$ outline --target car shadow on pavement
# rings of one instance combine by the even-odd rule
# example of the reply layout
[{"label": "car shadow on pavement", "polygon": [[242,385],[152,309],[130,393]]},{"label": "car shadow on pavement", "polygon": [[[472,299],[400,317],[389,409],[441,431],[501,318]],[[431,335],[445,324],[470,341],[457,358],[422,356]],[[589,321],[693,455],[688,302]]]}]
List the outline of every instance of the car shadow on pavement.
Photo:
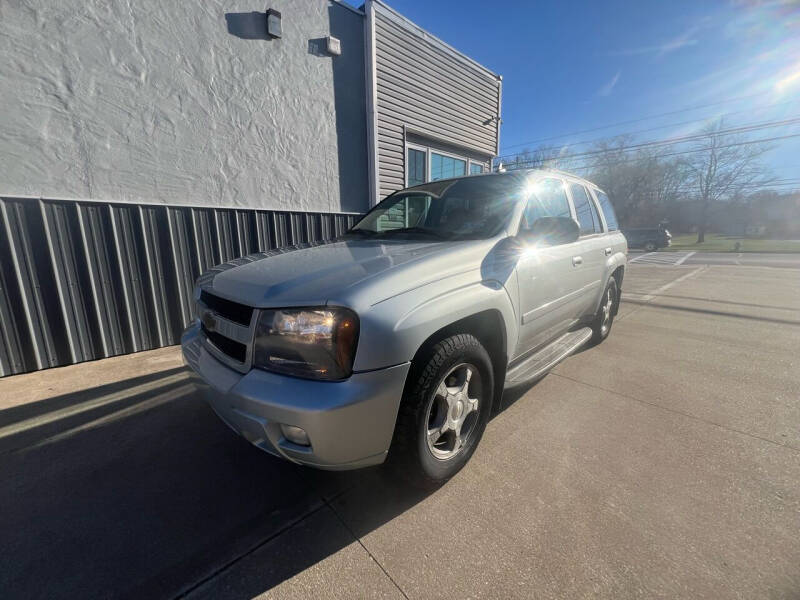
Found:
[{"label": "car shadow on pavement", "polygon": [[713,298],[680,295],[664,294],[655,294],[651,293],[650,296],[657,298],[664,298],[684,300],[699,301],[716,304],[721,304],[752,308],[757,308],[797,312],[798,308],[795,306],[781,306],[770,304],[751,303],[738,301],[724,300]]},{"label": "car shadow on pavement", "polygon": [[[431,494],[395,482],[383,469],[336,473],[302,468],[265,454],[229,431],[185,381],[182,369],[174,369],[0,412],[0,427],[11,433],[0,451],[0,532],[0,585],[5,597],[173,597],[193,591],[199,595],[221,575],[243,561],[258,561],[254,577],[240,581],[240,587],[214,591],[214,597],[251,597],[267,590],[356,542],[358,538],[398,516]],[[348,502],[357,504],[358,525],[348,525],[333,506],[346,493]],[[531,386],[506,393],[504,408],[516,402]]]},{"label": "car shadow on pavement", "polygon": [[786,319],[732,312],[702,308],[698,308],[686,306],[682,306],[638,300],[628,298],[624,301],[630,304],[646,306],[654,308],[708,315],[734,318],[738,319],[792,326],[800,326],[800,320]]}]

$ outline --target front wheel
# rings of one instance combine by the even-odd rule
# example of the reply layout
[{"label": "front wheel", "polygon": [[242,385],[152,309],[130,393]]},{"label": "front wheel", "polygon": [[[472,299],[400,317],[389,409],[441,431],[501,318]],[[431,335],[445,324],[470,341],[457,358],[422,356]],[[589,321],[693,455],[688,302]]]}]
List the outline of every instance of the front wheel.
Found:
[{"label": "front wheel", "polygon": [[490,415],[494,386],[491,359],[481,343],[471,334],[458,334],[438,342],[416,359],[402,400],[388,462],[402,477],[421,487],[433,487],[446,481],[454,475],[466,464],[480,441]]},{"label": "front wheel", "polygon": [[655,242],[647,242],[644,247],[645,250],[649,252],[653,252],[657,250],[657,246]]},{"label": "front wheel", "polygon": [[609,335],[616,311],[619,298],[618,286],[615,278],[612,277],[609,281],[604,292],[599,309],[595,316],[591,326],[592,332],[591,344],[598,344],[604,340]]}]

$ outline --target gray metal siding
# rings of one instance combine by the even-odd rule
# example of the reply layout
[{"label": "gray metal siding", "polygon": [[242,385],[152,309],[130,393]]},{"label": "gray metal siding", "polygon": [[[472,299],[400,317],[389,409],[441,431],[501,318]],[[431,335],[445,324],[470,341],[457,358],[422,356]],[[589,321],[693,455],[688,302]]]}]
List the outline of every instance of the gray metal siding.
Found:
[{"label": "gray metal siding", "polygon": [[199,274],[214,265],[243,255],[299,243],[325,240],[338,236],[353,224],[359,215],[179,207],[0,197],[0,376],[75,363],[175,344],[193,315],[193,285]]},{"label": "gray metal siding", "polygon": [[480,155],[486,163],[496,152],[499,125],[494,121],[484,125],[487,120],[499,115],[499,82],[493,74],[455,56],[415,30],[405,27],[400,19],[385,7],[376,3],[375,20],[375,50],[377,105],[377,140],[379,192],[382,197],[405,186],[405,130],[409,129],[469,151],[471,155]]}]

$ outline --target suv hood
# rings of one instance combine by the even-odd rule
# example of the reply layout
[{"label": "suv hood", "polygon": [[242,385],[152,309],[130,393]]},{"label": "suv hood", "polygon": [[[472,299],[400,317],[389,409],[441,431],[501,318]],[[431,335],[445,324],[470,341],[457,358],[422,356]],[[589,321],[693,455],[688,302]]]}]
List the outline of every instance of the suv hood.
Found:
[{"label": "suv hood", "polygon": [[[371,304],[454,273],[478,268],[488,249],[494,246],[495,240],[438,242],[399,240],[341,240],[319,244],[306,244],[248,256],[214,267],[199,278],[197,283],[203,289],[225,298],[254,307],[320,306],[330,302],[345,302],[353,293],[366,292],[364,300]],[[457,252],[459,257],[450,257]]]}]

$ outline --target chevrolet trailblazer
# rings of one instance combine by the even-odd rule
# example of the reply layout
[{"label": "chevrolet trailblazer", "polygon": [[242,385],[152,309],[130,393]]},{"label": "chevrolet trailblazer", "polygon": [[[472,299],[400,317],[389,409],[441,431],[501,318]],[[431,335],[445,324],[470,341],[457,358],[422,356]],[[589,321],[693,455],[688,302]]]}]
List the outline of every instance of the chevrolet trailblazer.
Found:
[{"label": "chevrolet trailblazer", "polygon": [[294,462],[324,469],[350,469],[387,462],[423,485],[447,481],[469,460],[502,396],[503,389],[535,380],[586,343],[597,344],[609,334],[619,302],[628,249],[607,195],[590,182],[557,170],[525,170],[439,180],[399,191],[382,200],[340,239],[251,255],[215,267],[198,279],[196,288],[197,318],[182,337],[184,359],[201,383],[211,406],[226,424],[257,447]]}]

